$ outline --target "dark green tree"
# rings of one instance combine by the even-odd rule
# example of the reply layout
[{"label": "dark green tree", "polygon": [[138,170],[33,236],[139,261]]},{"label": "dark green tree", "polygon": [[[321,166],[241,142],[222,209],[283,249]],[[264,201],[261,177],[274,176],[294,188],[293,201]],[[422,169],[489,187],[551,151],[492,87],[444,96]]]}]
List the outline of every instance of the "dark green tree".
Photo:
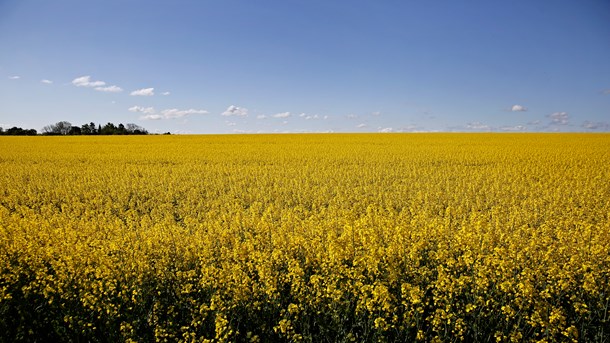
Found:
[{"label": "dark green tree", "polygon": [[100,134],[105,135],[112,135],[116,133],[116,126],[112,123],[108,122],[104,127],[102,127]]},{"label": "dark green tree", "polygon": [[68,134],[71,135],[81,135],[82,131],[80,127],[76,126],[72,126]]},{"label": "dark green tree", "polygon": [[121,123],[120,123],[117,128],[116,130],[116,134],[122,135],[127,134],[127,132],[125,126]]}]

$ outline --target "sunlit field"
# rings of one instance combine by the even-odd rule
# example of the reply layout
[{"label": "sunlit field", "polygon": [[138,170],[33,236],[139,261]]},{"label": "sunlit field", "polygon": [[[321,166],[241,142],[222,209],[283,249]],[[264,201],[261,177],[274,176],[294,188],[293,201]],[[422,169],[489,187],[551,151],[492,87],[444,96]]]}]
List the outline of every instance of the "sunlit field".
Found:
[{"label": "sunlit field", "polygon": [[24,341],[239,342],[300,341],[308,342],[415,341],[521,342],[526,341],[610,341],[610,134],[313,134],[307,135],[148,136],[138,137],[0,137],[0,337],[3,342]]}]

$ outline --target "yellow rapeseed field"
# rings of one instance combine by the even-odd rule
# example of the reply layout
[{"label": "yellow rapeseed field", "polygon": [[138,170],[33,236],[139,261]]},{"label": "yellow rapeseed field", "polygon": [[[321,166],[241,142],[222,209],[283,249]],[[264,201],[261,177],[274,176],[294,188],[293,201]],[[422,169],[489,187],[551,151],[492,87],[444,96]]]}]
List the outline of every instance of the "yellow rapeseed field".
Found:
[{"label": "yellow rapeseed field", "polygon": [[263,135],[103,137],[0,137],[0,341],[148,342],[301,341],[311,342],[414,341],[523,342],[610,341],[610,134],[315,134],[307,135]]}]

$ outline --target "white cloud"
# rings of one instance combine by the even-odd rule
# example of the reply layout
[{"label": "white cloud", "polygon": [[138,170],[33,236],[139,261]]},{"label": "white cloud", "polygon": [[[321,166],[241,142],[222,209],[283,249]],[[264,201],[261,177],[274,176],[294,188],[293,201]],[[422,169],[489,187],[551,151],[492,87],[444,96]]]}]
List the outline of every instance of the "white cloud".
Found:
[{"label": "white cloud", "polygon": [[245,108],[242,108],[237,106],[231,105],[221,114],[224,116],[247,116],[248,112],[249,111]]},{"label": "white cloud", "polygon": [[363,128],[368,126],[367,125],[363,123],[359,124],[355,127],[359,128]]},{"label": "white cloud", "polygon": [[370,113],[374,116],[380,116],[381,114],[381,112],[377,111]]},{"label": "white cloud", "polygon": [[291,113],[289,112],[281,112],[283,113],[278,113],[273,115],[272,117],[277,118],[287,118],[291,116]]},{"label": "white cloud", "polygon": [[134,106],[128,109],[128,110],[132,112],[142,113],[147,114],[151,114],[155,113],[154,107],[146,107],[146,108],[138,106]]},{"label": "white cloud", "polygon": [[144,89],[139,89],[131,92],[130,95],[133,96],[153,96],[154,94],[154,88],[142,88]]},{"label": "white cloud", "polygon": [[21,78],[22,77],[18,76],[14,75],[16,76],[10,76],[9,79],[12,80],[17,80]]},{"label": "white cloud", "polygon": [[162,95],[167,96],[171,94],[169,91],[165,91],[167,92],[163,92]]},{"label": "white cloud", "polygon": [[515,104],[517,105],[513,105],[511,109],[512,112],[524,112],[528,110],[527,108],[521,105]]},{"label": "white cloud", "polygon": [[265,119],[268,117],[265,115],[257,115],[256,119]]},{"label": "white cloud", "polygon": [[46,79],[42,79],[40,82],[44,84],[52,84],[53,82],[53,81]]},{"label": "white cloud", "polygon": [[164,118],[167,119],[171,119],[180,118],[188,115],[197,114],[208,114],[209,112],[205,110],[187,109],[189,110],[168,109],[166,109],[161,112]]},{"label": "white cloud", "polygon": [[568,124],[569,120],[569,116],[567,112],[555,112],[546,116],[551,119],[551,123],[553,124],[564,125]]},{"label": "white cloud", "polygon": [[393,128],[389,127],[385,128],[380,128],[378,132],[383,133],[389,133],[393,132]]},{"label": "white cloud", "polygon": [[147,114],[145,115],[140,117],[141,120],[156,120],[165,119],[162,115],[158,114]]},{"label": "white cloud", "polygon": [[589,130],[593,130],[610,131],[610,122],[595,122],[585,121],[582,125],[582,127]]},{"label": "white cloud", "polygon": [[115,85],[111,85],[113,86],[103,87],[96,87],[95,90],[103,92],[109,92],[113,93],[122,92],[123,90],[122,88]]},{"label": "white cloud", "polygon": [[533,120],[535,121],[531,121],[526,124],[528,125],[536,125],[540,124],[540,120]]},{"label": "white cloud", "polygon": [[527,127],[522,125],[516,125],[514,126],[506,126],[500,127],[500,130],[505,131],[523,131],[527,130]]},{"label": "white cloud", "polygon": [[236,126],[237,124],[238,123],[226,121],[227,126]]},{"label": "white cloud", "polygon": [[139,118],[145,120],[175,119],[184,117],[189,115],[198,114],[208,114],[209,112],[205,110],[190,109],[186,110],[172,109],[168,109],[164,110],[159,113],[155,111],[154,107],[146,107],[134,106],[128,109],[128,111],[145,114]]},{"label": "white cloud", "polygon": [[318,114],[314,114],[316,115],[308,115],[304,118],[307,120],[316,120],[320,118]]},{"label": "white cloud", "polygon": [[330,117],[327,115],[326,115],[322,118],[325,120],[326,120]]},{"label": "white cloud", "polygon": [[306,113],[301,113],[300,112],[299,117],[305,117],[306,115]]},{"label": "white cloud", "polygon": [[[114,93],[121,92],[124,90],[122,88],[115,85],[110,86],[106,86],[106,82],[102,81],[92,81],[90,76],[82,76],[72,80],[72,84],[78,87],[82,87],[93,88],[98,91],[105,92],[110,92]],[[49,80],[43,80],[40,82],[49,84],[53,82]]]},{"label": "white cloud", "polygon": [[91,77],[89,76],[80,76],[82,77],[75,78],[72,82],[72,84],[78,87],[101,87],[106,85],[107,84],[103,81],[91,81]]},{"label": "white cloud", "polygon": [[490,130],[491,128],[490,126],[479,122],[471,122],[466,124],[466,128],[472,130]]}]

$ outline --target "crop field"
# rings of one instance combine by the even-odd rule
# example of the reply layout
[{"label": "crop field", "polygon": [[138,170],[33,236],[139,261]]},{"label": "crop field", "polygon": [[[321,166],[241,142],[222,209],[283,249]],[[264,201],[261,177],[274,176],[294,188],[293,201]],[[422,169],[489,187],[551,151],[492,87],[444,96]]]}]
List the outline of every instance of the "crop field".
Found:
[{"label": "crop field", "polygon": [[147,342],[270,342],[405,342],[414,341],[523,342],[610,341],[610,134],[304,134],[300,135],[267,135],[75,137],[0,137],[0,341]]}]

